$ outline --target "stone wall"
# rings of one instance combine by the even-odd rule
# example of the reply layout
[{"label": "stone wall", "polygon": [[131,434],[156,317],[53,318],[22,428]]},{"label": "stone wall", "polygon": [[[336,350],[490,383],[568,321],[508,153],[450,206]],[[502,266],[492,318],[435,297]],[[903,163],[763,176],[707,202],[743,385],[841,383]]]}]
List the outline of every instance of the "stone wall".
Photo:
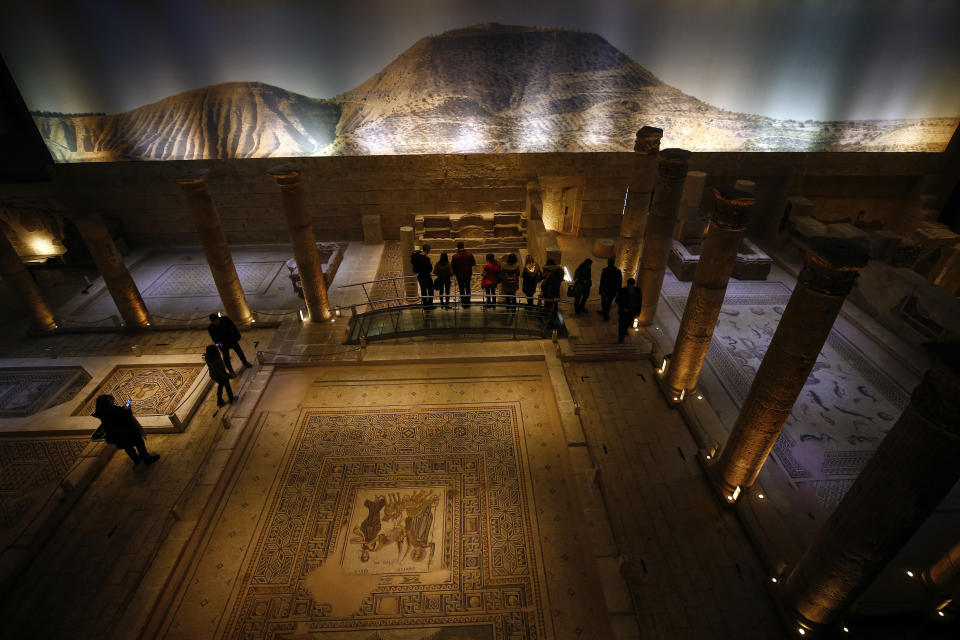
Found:
[{"label": "stone wall", "polygon": [[[380,214],[385,239],[398,240],[400,226],[413,224],[415,215],[472,212],[523,212],[526,203],[526,182],[540,178],[572,177],[584,181],[580,235],[616,238],[634,153],[571,153],[567,154],[509,154],[319,157],[294,159],[302,166],[308,202],[312,209],[319,240],[362,240],[362,215]],[[287,242],[287,235],[276,185],[266,170],[286,159],[245,159],[220,161],[95,163],[57,165],[56,171],[62,192],[71,194],[73,209],[98,212],[121,220],[131,246],[194,245],[198,242],[184,201],[171,178],[186,167],[210,166],[209,190],[217,206],[230,241],[239,244]],[[828,220],[853,219],[860,211],[898,231],[909,224],[904,212],[914,205],[922,176],[935,171],[942,154],[846,153],[805,154],[775,153],[694,153],[690,168],[709,173],[702,208],[712,208],[712,186],[746,178],[757,182],[756,226],[762,227],[764,219],[777,216],[791,171],[795,177],[791,187],[817,204],[815,214]],[[42,194],[57,200],[53,185],[0,184],[0,200]]]}]

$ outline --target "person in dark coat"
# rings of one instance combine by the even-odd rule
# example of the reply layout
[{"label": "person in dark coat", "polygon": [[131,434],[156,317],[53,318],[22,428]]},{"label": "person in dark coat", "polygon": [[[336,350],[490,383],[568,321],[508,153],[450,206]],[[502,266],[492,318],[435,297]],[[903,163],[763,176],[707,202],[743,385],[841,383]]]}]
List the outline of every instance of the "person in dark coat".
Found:
[{"label": "person in dark coat", "polygon": [[555,309],[560,294],[564,276],[562,265],[557,265],[553,259],[548,259],[543,269],[544,279],[541,284],[541,296],[543,300],[544,307],[550,309]]},{"label": "person in dark coat", "polygon": [[603,316],[604,321],[608,321],[612,304],[617,294],[622,287],[622,271],[615,266],[615,259],[611,257],[607,260],[607,265],[602,271],[598,291],[601,298],[601,309],[597,312]]},{"label": "person in dark coat", "polygon": [[235,376],[229,353],[231,349],[235,351],[244,366],[248,368],[252,366],[246,358],[244,353],[239,344],[241,337],[240,331],[228,316],[211,313],[209,317],[210,321],[208,332],[213,342],[220,348],[225,366],[231,377]]},{"label": "person in dark coat", "polygon": [[472,253],[465,250],[463,242],[457,242],[457,252],[451,257],[451,265],[453,273],[457,281],[461,301],[461,305],[465,308],[469,308],[470,304],[470,288],[473,269],[476,265],[475,259]]},{"label": "person in dark coat", "polygon": [[639,316],[642,308],[642,292],[640,288],[636,286],[636,282],[634,278],[627,279],[627,286],[620,289],[616,297],[616,303],[618,307],[618,342],[622,343],[635,319]]},{"label": "person in dark coat", "polygon": [[227,403],[223,402],[222,394],[223,390],[226,389],[228,400],[232,404],[235,399],[230,382],[230,375],[227,371],[225,364],[216,345],[208,345],[205,350],[204,359],[207,365],[210,378],[218,384],[217,393],[217,402],[218,406],[222,406]]},{"label": "person in dark coat", "polygon": [[124,450],[133,462],[135,467],[141,462],[147,465],[151,465],[159,459],[159,454],[149,454],[145,445],[143,433],[139,423],[133,415],[129,399],[125,406],[117,406],[112,395],[104,394],[97,397],[93,417],[100,419],[101,424],[92,436],[94,440],[102,439],[106,442]]},{"label": "person in dark coat", "polygon": [[452,269],[446,252],[443,252],[434,268],[432,273],[436,276],[435,285],[435,292],[439,299],[442,308],[449,309],[451,300],[451,283]]},{"label": "person in dark coat", "polygon": [[578,266],[574,273],[574,289],[575,293],[574,302],[574,309],[576,314],[581,314],[587,312],[585,305],[589,295],[592,284],[592,274],[591,270],[592,260],[588,257]]},{"label": "person in dark coat", "polygon": [[420,250],[414,251],[411,255],[411,263],[421,290],[421,297],[423,308],[428,310],[434,308],[433,301],[434,292],[433,273],[433,265],[431,260],[428,256],[430,249],[430,244],[424,244]]}]

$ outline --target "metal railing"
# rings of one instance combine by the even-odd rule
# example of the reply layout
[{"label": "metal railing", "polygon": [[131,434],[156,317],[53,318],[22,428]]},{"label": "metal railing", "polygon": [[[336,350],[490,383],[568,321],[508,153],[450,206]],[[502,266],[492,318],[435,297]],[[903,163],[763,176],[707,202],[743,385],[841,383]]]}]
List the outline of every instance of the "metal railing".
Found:
[{"label": "metal railing", "polygon": [[416,335],[444,333],[497,333],[518,336],[522,335],[546,338],[556,330],[559,336],[567,334],[559,306],[540,299],[540,304],[528,304],[525,296],[496,295],[492,296],[471,295],[469,304],[460,301],[460,297],[451,295],[445,305],[435,296],[432,304],[424,305],[422,297],[403,297],[369,302],[367,312],[354,312],[350,317],[346,344],[362,344],[366,341]]}]

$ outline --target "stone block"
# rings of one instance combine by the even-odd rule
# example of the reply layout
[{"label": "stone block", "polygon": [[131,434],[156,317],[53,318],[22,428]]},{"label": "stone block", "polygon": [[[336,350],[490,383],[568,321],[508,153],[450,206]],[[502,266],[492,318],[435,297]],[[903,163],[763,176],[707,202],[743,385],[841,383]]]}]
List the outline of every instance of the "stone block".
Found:
[{"label": "stone block", "polygon": [[381,222],[381,216],[376,214],[368,214],[361,217],[364,243],[374,245],[382,243],[384,239]]},{"label": "stone block", "polygon": [[867,237],[870,247],[870,259],[876,259],[887,260],[892,252],[901,241],[901,237],[897,233],[887,230],[875,230],[867,231]]},{"label": "stone block", "polygon": [[766,280],[772,266],[772,259],[751,241],[744,238],[738,251],[734,264],[732,276],[740,280]]},{"label": "stone block", "polygon": [[671,254],[668,257],[668,266],[678,279],[685,282],[693,280],[699,259],[697,249],[688,247],[675,239],[672,244]]}]

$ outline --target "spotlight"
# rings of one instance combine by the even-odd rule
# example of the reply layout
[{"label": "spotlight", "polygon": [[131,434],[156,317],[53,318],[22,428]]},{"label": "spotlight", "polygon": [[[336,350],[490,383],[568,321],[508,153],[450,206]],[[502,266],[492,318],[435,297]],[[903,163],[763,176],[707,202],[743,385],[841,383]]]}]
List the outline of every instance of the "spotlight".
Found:
[{"label": "spotlight", "polygon": [[945,617],[945,613],[944,615],[943,611],[937,611],[938,615],[941,617]]},{"label": "spotlight", "polygon": [[698,400],[703,400],[703,398],[702,394],[698,394],[697,397]]},{"label": "spotlight", "polygon": [[711,459],[711,455],[709,454],[708,454],[705,456],[707,460],[710,460]]},{"label": "spotlight", "polygon": [[776,577],[771,577],[771,582],[774,583],[778,583],[778,578]]},{"label": "spotlight", "polygon": [[914,573],[912,571],[908,570],[905,573],[909,578],[913,578],[914,577]]},{"label": "spotlight", "polygon": [[762,499],[761,500],[765,498],[765,495],[761,493],[757,494],[758,499]]},{"label": "spotlight", "polygon": [[298,309],[299,316],[302,322],[306,322],[308,320],[307,319],[302,309]]},{"label": "spotlight", "polygon": [[803,628],[798,628],[798,631],[799,635],[804,636],[806,632],[805,631]]},{"label": "spotlight", "polygon": [[673,401],[679,401],[679,398],[675,396],[673,397]]},{"label": "spotlight", "polygon": [[842,630],[845,633],[849,633],[850,631],[848,627],[843,625]]},{"label": "spotlight", "polygon": [[257,322],[256,321],[255,319],[251,319],[251,323],[253,324]]}]

